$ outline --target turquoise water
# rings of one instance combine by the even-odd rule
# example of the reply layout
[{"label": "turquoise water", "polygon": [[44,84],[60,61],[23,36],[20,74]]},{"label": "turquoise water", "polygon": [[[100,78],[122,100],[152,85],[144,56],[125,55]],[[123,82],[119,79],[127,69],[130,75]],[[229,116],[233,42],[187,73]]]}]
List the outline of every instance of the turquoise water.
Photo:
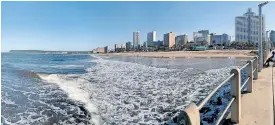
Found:
[{"label": "turquoise water", "polygon": [[13,124],[31,124],[35,125],[42,124],[94,124],[98,125],[105,124],[162,124],[174,116],[182,109],[191,102],[199,102],[216,86],[225,78],[228,76],[230,71],[234,66],[243,64],[242,62],[231,58],[225,59],[163,59],[139,57],[103,57],[87,55],[38,54],[2,53],[2,80],[2,88],[1,92],[2,96],[1,103],[2,123]]}]

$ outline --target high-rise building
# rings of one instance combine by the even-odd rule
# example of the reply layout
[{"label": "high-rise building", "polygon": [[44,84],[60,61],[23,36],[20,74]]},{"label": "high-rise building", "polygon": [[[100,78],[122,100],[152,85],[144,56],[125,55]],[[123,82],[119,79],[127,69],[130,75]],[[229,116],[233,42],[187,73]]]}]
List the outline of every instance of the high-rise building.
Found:
[{"label": "high-rise building", "polygon": [[275,42],[275,31],[273,30],[271,30],[270,34],[269,38],[270,36],[270,42],[271,40],[274,44]]},{"label": "high-rise building", "polygon": [[133,32],[133,45],[134,49],[137,49],[139,47],[140,43],[140,36],[139,31],[135,31],[137,32]]},{"label": "high-rise building", "polygon": [[180,46],[185,45],[188,41],[188,36],[189,35],[186,34],[182,35],[176,36],[175,40],[176,46]]},{"label": "high-rise building", "polygon": [[156,31],[152,31],[152,32],[147,33],[147,42],[151,42],[156,41]]},{"label": "high-rise building", "polygon": [[201,36],[206,38],[209,34],[209,30],[201,30],[197,32],[202,34],[203,35]]},{"label": "high-rise building", "polygon": [[121,49],[126,49],[126,44],[121,44]]},{"label": "high-rise building", "polygon": [[119,45],[117,44],[115,44],[115,51],[118,51]]},{"label": "high-rise building", "polygon": [[163,38],[164,44],[165,47],[169,47],[170,48],[175,47],[175,33],[174,32],[170,32],[166,34],[164,34],[164,40]]},{"label": "high-rise building", "polygon": [[197,32],[194,32],[193,34],[193,38],[195,43],[200,44],[206,45],[210,45],[210,39],[209,30],[201,30]]},{"label": "high-rise building", "polygon": [[196,42],[198,37],[202,37],[202,34],[197,32],[193,32],[193,39],[196,44]]},{"label": "high-rise building", "polygon": [[126,43],[126,50],[128,51],[132,49],[132,45],[130,41]]},{"label": "high-rise building", "polygon": [[213,45],[217,45],[218,44],[222,45],[223,44],[227,44],[225,45],[230,44],[228,43],[232,40],[231,39],[229,35],[224,33],[225,34],[219,35],[211,35],[211,39],[210,37],[211,41],[210,44]]},{"label": "high-rise building", "polygon": [[104,53],[108,53],[109,51],[108,47],[109,48],[107,45],[105,48],[104,46]]},{"label": "high-rise building", "polygon": [[[243,16],[239,16],[235,17],[235,41],[242,42],[247,42],[256,43],[259,41],[260,25],[260,17],[253,12],[252,12],[251,8],[248,8],[248,10]],[[265,39],[265,19],[263,15],[262,17],[262,36],[263,42]]]}]

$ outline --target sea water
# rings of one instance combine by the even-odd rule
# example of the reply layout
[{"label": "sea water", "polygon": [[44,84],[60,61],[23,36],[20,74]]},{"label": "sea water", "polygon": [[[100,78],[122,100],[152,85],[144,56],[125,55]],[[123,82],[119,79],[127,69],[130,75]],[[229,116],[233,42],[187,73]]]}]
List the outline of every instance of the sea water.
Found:
[{"label": "sea water", "polygon": [[11,124],[31,124],[35,125],[42,124],[88,124],[103,125],[112,124],[116,125],[127,124],[163,124],[176,115],[185,107],[192,102],[197,103],[203,99],[209,92],[229,75],[231,69],[243,64],[243,61],[237,60],[233,58],[213,59],[209,58],[205,59],[194,58],[182,59],[157,58],[139,57],[131,57],[115,56],[111,57],[92,55],[42,54],[2,53],[1,68],[2,77],[1,81],[2,85],[1,112],[2,123]]}]

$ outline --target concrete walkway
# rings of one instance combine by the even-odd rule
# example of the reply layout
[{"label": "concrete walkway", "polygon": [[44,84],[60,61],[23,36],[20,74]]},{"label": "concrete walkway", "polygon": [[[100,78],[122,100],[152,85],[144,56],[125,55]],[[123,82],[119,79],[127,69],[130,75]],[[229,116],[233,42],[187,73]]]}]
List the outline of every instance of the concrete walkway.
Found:
[{"label": "concrete walkway", "polygon": [[241,121],[240,121],[239,125],[274,125],[273,106],[273,96],[275,93],[273,93],[272,88],[273,90],[272,83],[272,77],[274,77],[275,79],[275,76],[271,76],[273,71],[275,75],[275,67],[270,66],[270,67],[262,69],[262,70],[263,71],[259,72],[259,76],[258,79],[253,81],[254,83],[254,88],[252,93],[242,94],[242,102],[241,100],[242,105],[241,110]]}]

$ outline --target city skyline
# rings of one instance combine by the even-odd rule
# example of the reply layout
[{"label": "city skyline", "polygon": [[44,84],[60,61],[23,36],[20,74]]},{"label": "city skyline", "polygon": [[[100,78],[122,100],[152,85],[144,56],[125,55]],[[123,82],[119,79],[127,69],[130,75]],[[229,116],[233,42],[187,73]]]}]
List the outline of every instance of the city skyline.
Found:
[{"label": "city skyline", "polygon": [[[28,49],[51,50],[83,50],[88,51],[101,46],[112,46],[116,43],[120,44],[124,44],[128,41],[133,42],[132,33],[136,31],[140,31],[140,44],[147,40],[147,32],[157,31],[156,40],[163,40],[163,34],[170,32],[175,32],[176,36],[180,35],[187,34],[190,41],[193,37],[193,32],[201,30],[208,30],[220,34],[226,33],[233,37],[235,33],[235,17],[244,13],[248,8],[252,8],[252,11],[258,13],[258,4],[261,2],[185,2],[180,2],[2,2],[2,51],[8,51],[12,49]],[[271,2],[263,8],[263,13],[266,17],[266,30],[275,30],[275,17],[270,13],[275,12],[275,2]],[[105,9],[110,8],[112,12]],[[201,8],[195,10],[191,8]],[[167,8],[170,4],[171,8]]]}]

